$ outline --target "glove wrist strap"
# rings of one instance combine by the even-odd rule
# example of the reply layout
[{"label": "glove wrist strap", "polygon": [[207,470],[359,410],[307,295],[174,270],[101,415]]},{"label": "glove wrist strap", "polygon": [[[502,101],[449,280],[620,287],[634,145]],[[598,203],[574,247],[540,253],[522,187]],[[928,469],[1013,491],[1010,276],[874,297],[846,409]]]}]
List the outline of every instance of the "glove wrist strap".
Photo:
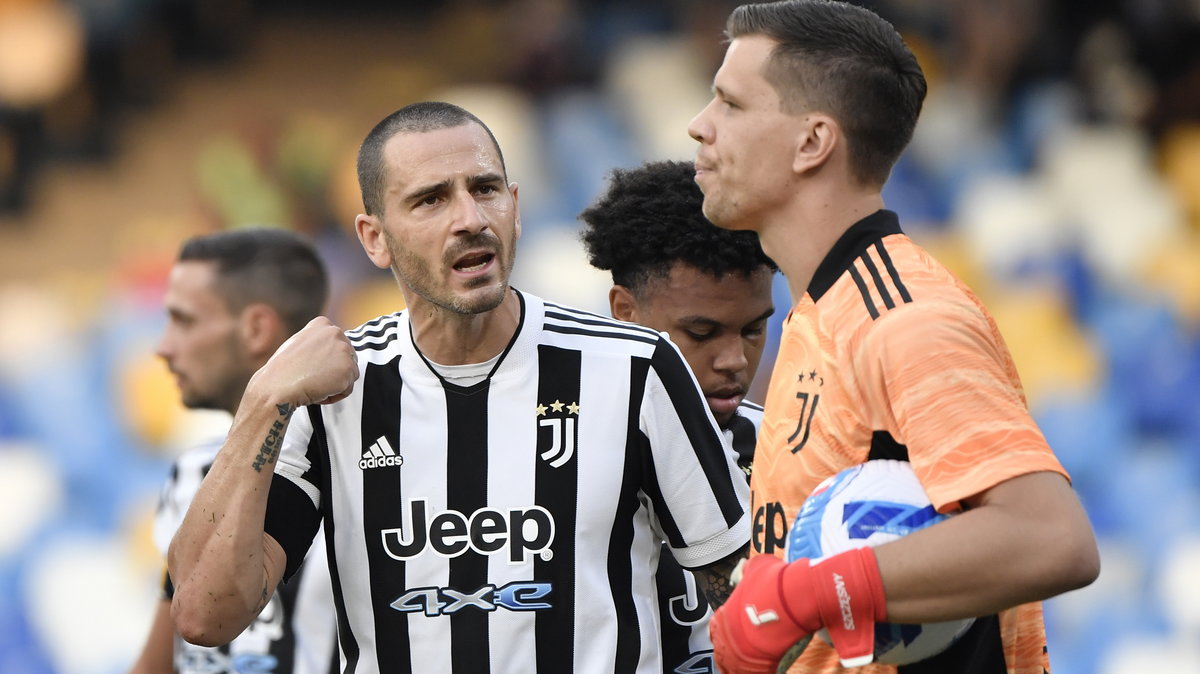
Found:
[{"label": "glove wrist strap", "polygon": [[[886,600],[874,552],[868,546],[838,554],[809,567],[805,559],[792,564],[781,575],[782,605],[793,619],[798,612],[789,604],[804,595],[794,594],[795,590],[812,593],[810,601],[815,601],[821,623],[826,629],[844,667],[854,667],[872,663],[874,650],[874,626],[877,621],[882,622],[886,616]],[[795,586],[801,583],[805,586],[803,590]]]}]

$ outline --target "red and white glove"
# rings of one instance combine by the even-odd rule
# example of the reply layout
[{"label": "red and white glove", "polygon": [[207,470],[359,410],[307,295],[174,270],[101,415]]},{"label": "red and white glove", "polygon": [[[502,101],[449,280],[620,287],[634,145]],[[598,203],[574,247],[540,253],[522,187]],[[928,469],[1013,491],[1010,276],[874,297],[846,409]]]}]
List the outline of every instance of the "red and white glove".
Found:
[{"label": "red and white glove", "polygon": [[712,616],[709,626],[717,668],[725,674],[774,674],[781,658],[800,639],[826,627],[844,667],[854,667],[869,664],[873,660],[875,623],[886,618],[886,601],[874,553],[868,546],[832,556],[814,565],[806,558],[788,564],[771,555],[759,554],[745,564],[741,579],[728,600]]}]

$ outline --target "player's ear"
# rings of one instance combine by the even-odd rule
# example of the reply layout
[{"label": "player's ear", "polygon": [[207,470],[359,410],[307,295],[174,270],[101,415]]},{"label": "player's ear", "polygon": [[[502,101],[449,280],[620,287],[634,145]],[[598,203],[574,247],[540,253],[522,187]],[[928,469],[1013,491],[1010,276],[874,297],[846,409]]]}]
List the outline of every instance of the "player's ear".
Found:
[{"label": "player's ear", "polygon": [[519,201],[518,197],[519,187],[516,182],[511,182],[508,186],[513,201],[514,215],[514,228],[515,236],[519,238],[522,231],[522,225],[519,207]]},{"label": "player's ear", "polygon": [[825,165],[842,141],[839,124],[830,116],[819,112],[806,115],[796,136],[796,147],[792,170],[798,174],[808,173]]},{"label": "player's ear", "polygon": [[390,251],[387,245],[380,218],[374,215],[364,214],[358,214],[355,220],[355,230],[359,240],[369,258],[379,269],[388,269],[392,261]]},{"label": "player's ear", "polygon": [[618,320],[637,323],[639,318],[636,299],[633,294],[627,287],[620,285],[614,285],[609,291],[610,310],[612,317]]},{"label": "player's ear", "polygon": [[282,318],[277,311],[267,304],[259,302],[247,305],[242,311],[239,318],[242,342],[246,351],[251,357],[264,360],[270,356],[286,338],[288,334]]}]

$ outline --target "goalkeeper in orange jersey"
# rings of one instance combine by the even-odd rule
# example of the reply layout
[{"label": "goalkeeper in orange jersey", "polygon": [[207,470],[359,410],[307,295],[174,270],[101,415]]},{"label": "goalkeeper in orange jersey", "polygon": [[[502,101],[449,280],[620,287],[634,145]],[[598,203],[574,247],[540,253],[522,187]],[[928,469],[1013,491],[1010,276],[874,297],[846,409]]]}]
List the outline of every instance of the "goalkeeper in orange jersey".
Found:
[{"label": "goalkeeper in orange jersey", "polygon": [[[771,672],[792,644],[822,628],[829,629],[833,646],[814,639],[790,672],[830,672],[871,662],[874,622],[922,623],[978,616],[971,630],[949,650],[916,666],[916,671],[1036,673],[1050,670],[1040,600],[1092,583],[1100,569],[1092,528],[1059,462],[1030,415],[1014,365],[992,318],[972,292],[902,232],[896,214],[885,209],[880,189],[912,135],[927,87],[918,62],[890,24],[868,10],[833,0],[786,0],[738,7],[727,20],[728,51],[714,79],[712,100],[688,125],[699,146],[695,163],[707,218],[723,228],[754,231],[787,278],[793,298],[770,383],[752,477],[753,547],[740,584],[710,622],[716,660],[723,672]],[[782,561],[784,537],[801,504],[820,481],[844,468],[875,458],[908,459],[936,508],[963,514],[891,543],[835,555],[816,564]],[[871,664],[863,672],[895,672],[895,668]]]}]

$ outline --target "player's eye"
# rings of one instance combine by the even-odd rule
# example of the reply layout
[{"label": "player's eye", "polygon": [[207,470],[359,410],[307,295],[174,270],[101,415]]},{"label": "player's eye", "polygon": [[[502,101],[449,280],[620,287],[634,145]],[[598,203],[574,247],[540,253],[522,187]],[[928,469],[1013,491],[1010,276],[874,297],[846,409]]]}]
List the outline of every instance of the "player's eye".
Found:
[{"label": "player's eye", "polygon": [[685,334],[691,339],[697,342],[702,342],[712,338],[714,334],[713,331],[706,331],[684,330]]}]

